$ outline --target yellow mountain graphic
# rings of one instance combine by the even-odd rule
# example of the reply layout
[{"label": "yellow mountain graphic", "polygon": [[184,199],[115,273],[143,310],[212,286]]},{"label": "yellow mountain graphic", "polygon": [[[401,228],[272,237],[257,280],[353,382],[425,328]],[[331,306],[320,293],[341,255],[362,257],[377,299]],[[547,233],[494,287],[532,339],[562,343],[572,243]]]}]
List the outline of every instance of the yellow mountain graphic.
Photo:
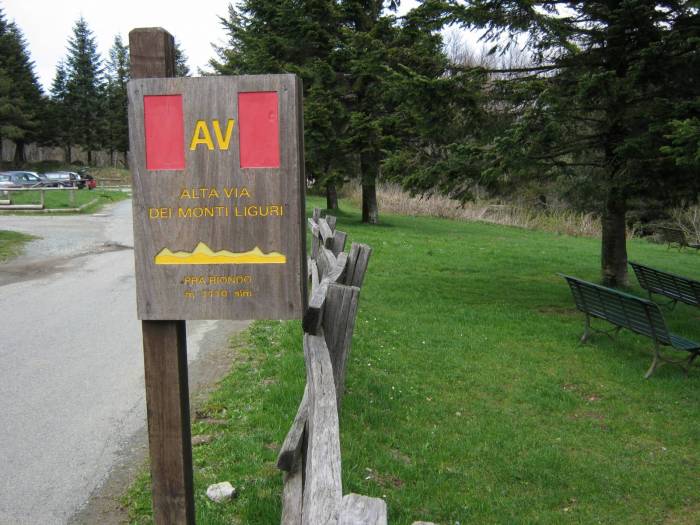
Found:
[{"label": "yellow mountain graphic", "polygon": [[264,253],[257,247],[247,252],[235,253],[227,250],[215,251],[211,250],[204,242],[200,242],[192,252],[187,252],[183,251],[173,252],[166,247],[155,256],[155,265],[196,265],[219,264],[286,264],[286,256],[277,252]]}]

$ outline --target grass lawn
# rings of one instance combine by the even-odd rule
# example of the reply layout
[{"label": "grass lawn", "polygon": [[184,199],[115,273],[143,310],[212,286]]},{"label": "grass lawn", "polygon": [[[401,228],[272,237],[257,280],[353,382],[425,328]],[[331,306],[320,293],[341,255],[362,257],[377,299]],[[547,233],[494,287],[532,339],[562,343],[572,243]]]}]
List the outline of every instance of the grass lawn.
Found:
[{"label": "grass lawn", "polygon": [[20,254],[22,251],[24,244],[34,239],[34,236],[12,231],[0,230],[0,262],[4,262]]},{"label": "grass lawn", "polygon": [[[57,209],[76,208],[88,203],[97,198],[97,203],[85,208],[81,213],[92,213],[106,204],[128,198],[129,194],[119,191],[110,191],[97,189],[93,190],[84,189],[75,191],[75,202],[71,204],[69,191],[45,191],[45,209]],[[28,191],[26,192],[11,192],[12,204],[40,204],[40,191]]]},{"label": "grass lawn", "polygon": [[[588,345],[577,345],[584,324],[558,271],[590,280],[598,280],[600,241],[493,225],[384,215],[380,226],[363,226],[357,209],[339,214],[338,228],[349,232],[350,241],[369,243],[374,249],[362,293],[350,360],[341,423],[344,493],[355,492],[387,499],[390,524],[409,524],[418,519],[444,524],[538,523],[673,524],[700,523],[700,365],[686,379],[679,367],[663,366],[649,381],[642,378],[652,359],[650,340],[624,332],[615,341],[596,335]],[[193,420],[193,434],[216,434],[216,440],[193,450],[198,524],[279,524],[282,475],[275,468],[276,455],[301,400],[305,378],[299,322],[256,322],[245,340],[233,341],[240,353],[232,372]],[[635,239],[629,245],[630,259],[700,279],[700,252],[674,250]],[[150,495],[147,475],[140,477],[126,498],[133,524],[150,522]],[[681,305],[664,315],[673,331],[700,340],[700,310]],[[208,502],[204,493],[208,484],[228,480],[241,492],[239,498],[224,506]],[[203,416],[223,420],[225,424],[204,423]],[[632,293],[642,294],[631,274]],[[323,201],[310,198],[309,209]]]}]

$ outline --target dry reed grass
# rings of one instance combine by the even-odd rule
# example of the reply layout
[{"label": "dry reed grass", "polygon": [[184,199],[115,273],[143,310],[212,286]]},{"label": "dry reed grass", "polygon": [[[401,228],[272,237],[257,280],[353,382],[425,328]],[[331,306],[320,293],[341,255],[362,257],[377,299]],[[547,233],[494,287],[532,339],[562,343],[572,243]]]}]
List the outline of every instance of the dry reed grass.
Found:
[{"label": "dry reed grass", "polygon": [[[435,195],[428,197],[412,197],[396,184],[379,184],[377,188],[377,197],[380,211],[402,215],[435,217],[468,221],[479,221],[575,236],[589,236],[593,237],[602,235],[600,219],[592,213],[585,214],[563,209],[559,210],[542,210],[507,204],[499,204],[485,200],[478,200],[462,204],[458,201],[441,195]],[[359,207],[361,201],[361,187],[355,184],[344,187],[343,196]],[[630,236],[634,233],[629,231]]]}]

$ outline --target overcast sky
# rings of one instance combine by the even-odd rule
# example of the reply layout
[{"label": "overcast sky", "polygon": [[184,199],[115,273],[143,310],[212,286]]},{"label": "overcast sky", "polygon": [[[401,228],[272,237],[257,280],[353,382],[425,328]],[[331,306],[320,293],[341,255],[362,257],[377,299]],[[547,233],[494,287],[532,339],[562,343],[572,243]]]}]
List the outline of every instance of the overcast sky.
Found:
[{"label": "overcast sky", "polygon": [[[200,0],[190,3],[161,0],[120,0],[116,2],[106,2],[95,0],[0,0],[0,4],[8,20],[14,20],[25,34],[36,72],[46,90],[50,87],[58,61],[65,57],[68,38],[72,35],[72,28],[76,20],[82,15],[95,35],[100,53],[104,59],[117,34],[121,34],[126,44],[130,29],[138,27],[163,27],[177,38],[189,59],[189,67],[195,75],[199,67],[206,67],[208,60],[214,56],[211,43],[223,43],[226,39],[218,17],[226,17],[229,0]],[[416,0],[402,0],[401,13],[416,5]]]}]

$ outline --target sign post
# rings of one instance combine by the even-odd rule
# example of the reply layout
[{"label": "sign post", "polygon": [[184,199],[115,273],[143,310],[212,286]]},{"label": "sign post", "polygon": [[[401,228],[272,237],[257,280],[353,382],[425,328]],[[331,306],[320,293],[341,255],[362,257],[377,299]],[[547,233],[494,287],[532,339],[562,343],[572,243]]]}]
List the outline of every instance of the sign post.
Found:
[{"label": "sign post", "polygon": [[174,78],[174,38],[162,29],[135,29],[129,34],[133,77],[128,86],[129,102],[130,165],[133,178],[134,239],[138,315],[143,323],[144,354],[154,514],[155,523],[194,523],[194,513],[185,331],[185,319],[300,319],[306,307],[306,265],[301,83],[294,75]]},{"label": "sign post", "polygon": [[[154,523],[160,524],[170,523],[191,525],[195,523],[187,364],[186,325],[184,320],[164,320],[158,321],[142,320],[146,396]],[[174,43],[173,36],[158,27],[131,30],[129,37],[131,75],[132,79],[154,77],[173,77],[175,72]]]}]

